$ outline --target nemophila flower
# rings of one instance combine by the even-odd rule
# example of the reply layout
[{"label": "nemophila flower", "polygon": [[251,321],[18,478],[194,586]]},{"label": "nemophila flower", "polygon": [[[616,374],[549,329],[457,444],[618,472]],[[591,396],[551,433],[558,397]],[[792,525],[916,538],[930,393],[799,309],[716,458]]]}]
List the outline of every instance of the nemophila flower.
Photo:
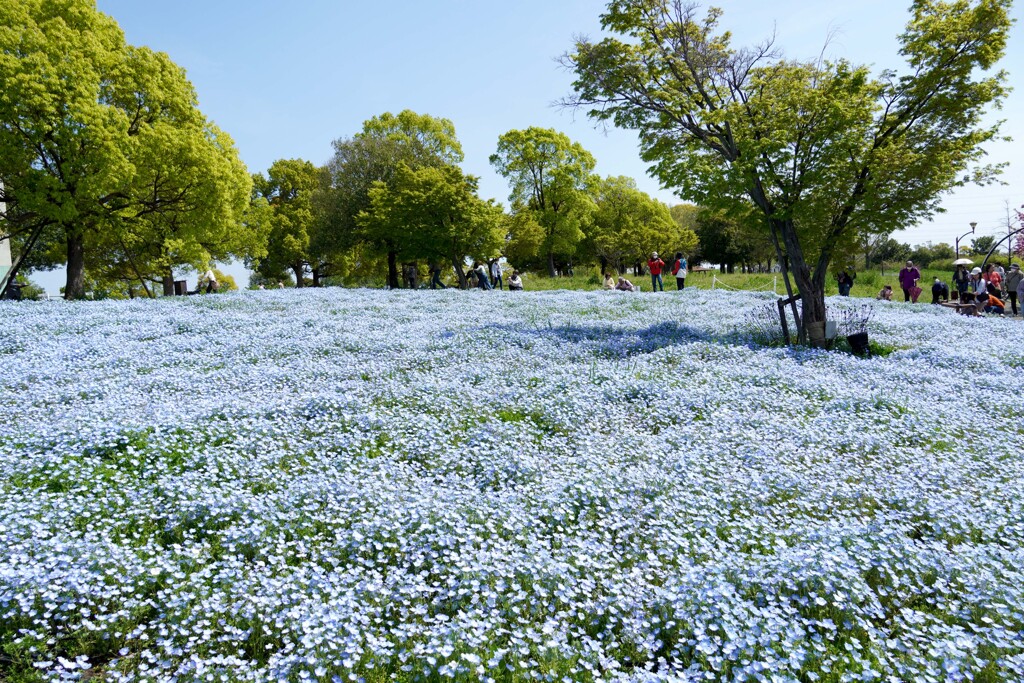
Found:
[{"label": "nemophila flower", "polygon": [[102,675],[111,680],[356,681],[390,671],[409,680],[878,680],[970,680],[980,673],[1008,680],[1022,677],[1024,471],[1012,439],[1022,414],[1007,398],[1009,429],[980,428],[962,412],[972,395],[1000,396],[1017,380],[1022,330],[1006,320],[971,320],[927,307],[878,304],[869,333],[893,353],[869,359],[819,351],[756,347],[743,332],[744,311],[768,300],[760,295],[713,292],[631,298],[595,293],[533,293],[529,295],[313,290],[150,302],[2,306],[11,331],[0,350],[0,408],[17,417],[0,425],[0,639],[20,667],[57,681]]}]

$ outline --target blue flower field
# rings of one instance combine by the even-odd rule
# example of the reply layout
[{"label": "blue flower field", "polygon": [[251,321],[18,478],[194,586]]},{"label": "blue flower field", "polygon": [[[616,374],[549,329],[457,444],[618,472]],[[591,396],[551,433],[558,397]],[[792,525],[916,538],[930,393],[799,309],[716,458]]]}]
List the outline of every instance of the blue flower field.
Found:
[{"label": "blue flower field", "polygon": [[[774,299],[767,295],[688,290],[682,293],[381,291],[327,289],[271,291],[134,302],[0,304],[0,681],[395,681],[781,681],[1024,681],[1024,326],[1018,319],[969,319],[930,305],[876,302],[870,337],[891,352],[883,357],[755,345],[745,327],[745,313]],[[834,312],[855,303],[831,298]]]}]

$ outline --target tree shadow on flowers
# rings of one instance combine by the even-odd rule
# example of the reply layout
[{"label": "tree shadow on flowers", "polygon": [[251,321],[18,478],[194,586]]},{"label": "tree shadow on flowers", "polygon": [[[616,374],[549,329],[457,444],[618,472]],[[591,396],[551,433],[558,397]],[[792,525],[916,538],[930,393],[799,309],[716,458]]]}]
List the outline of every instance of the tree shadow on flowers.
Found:
[{"label": "tree shadow on flowers", "polygon": [[499,325],[498,329],[510,335],[517,335],[524,341],[531,338],[552,339],[558,342],[566,342],[580,346],[596,355],[612,358],[623,358],[650,353],[667,347],[696,342],[720,342],[720,338],[704,330],[672,321],[662,321],[644,328],[625,328],[608,325],[566,325],[542,327],[532,327],[508,325]]}]

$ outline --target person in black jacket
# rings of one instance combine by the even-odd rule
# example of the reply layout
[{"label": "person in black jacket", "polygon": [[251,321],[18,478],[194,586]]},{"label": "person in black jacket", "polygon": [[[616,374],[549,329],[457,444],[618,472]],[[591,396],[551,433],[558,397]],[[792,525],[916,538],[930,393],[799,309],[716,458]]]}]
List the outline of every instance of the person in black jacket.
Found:
[{"label": "person in black jacket", "polygon": [[962,300],[964,295],[969,292],[970,280],[970,273],[964,265],[957,265],[953,274],[952,279],[954,286],[958,293],[958,299]]},{"label": "person in black jacket", "polygon": [[838,274],[837,279],[839,295],[849,297],[856,276],[850,273],[845,269]]},{"label": "person in black jacket", "polygon": [[949,300],[949,286],[938,278],[935,278],[932,287],[932,304],[939,304],[940,302]]}]

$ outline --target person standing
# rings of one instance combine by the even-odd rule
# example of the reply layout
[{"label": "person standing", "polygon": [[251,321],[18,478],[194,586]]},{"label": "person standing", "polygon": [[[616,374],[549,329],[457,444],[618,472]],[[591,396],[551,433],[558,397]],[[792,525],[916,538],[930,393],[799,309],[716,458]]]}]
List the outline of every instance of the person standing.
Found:
[{"label": "person standing", "polygon": [[405,275],[407,283],[407,287],[410,289],[418,289],[418,269],[414,263],[410,263],[406,265],[405,271]]},{"label": "person standing", "polygon": [[958,294],[958,299],[962,299],[964,294],[968,293],[970,281],[970,274],[964,265],[957,265],[952,278],[954,286]]},{"label": "person standing", "polygon": [[447,287],[440,281],[441,273],[441,268],[435,260],[429,263],[430,276],[431,274],[430,287],[432,289],[446,289]]},{"label": "person standing", "polygon": [[898,277],[900,284],[905,296],[905,302],[909,302],[913,299],[916,303],[916,296],[912,297],[912,290],[917,288],[917,283],[921,277],[920,271],[916,268],[911,260],[907,260],[905,267],[899,273]]},{"label": "person standing", "polygon": [[660,259],[657,252],[653,252],[647,264],[651,274],[653,291],[664,291],[662,276],[662,271],[665,265],[664,261]]},{"label": "person standing", "polygon": [[[1016,298],[1020,300],[1024,305],[1024,279],[1022,279],[1017,286],[1016,291]],[[1024,315],[1024,312],[1021,313]]]},{"label": "person standing", "polygon": [[838,288],[840,296],[849,297],[854,282],[855,276],[850,274],[847,270],[842,270],[837,277]]},{"label": "person standing", "polygon": [[216,292],[219,288],[219,284],[214,273],[212,268],[209,268],[203,276],[203,279],[207,282],[206,293]]},{"label": "person standing", "polygon": [[490,272],[491,282],[494,287],[503,290],[503,281],[502,270],[499,264],[499,259],[494,259],[490,264]]},{"label": "person standing", "polygon": [[681,252],[677,252],[675,256],[675,260],[672,272],[675,276],[677,285],[677,290],[682,291],[685,287],[685,281],[687,274],[688,265],[686,259]]},{"label": "person standing", "polygon": [[1007,293],[1007,297],[1011,305],[1012,315],[1017,316],[1018,312],[1017,302],[1024,280],[1019,264],[1014,263],[1010,265],[1010,269],[1006,277],[1005,282]]},{"label": "person standing", "polygon": [[1002,296],[1003,277],[993,264],[990,263],[986,265],[985,270],[982,276],[983,280],[987,283],[987,291],[994,296],[998,297]]}]

